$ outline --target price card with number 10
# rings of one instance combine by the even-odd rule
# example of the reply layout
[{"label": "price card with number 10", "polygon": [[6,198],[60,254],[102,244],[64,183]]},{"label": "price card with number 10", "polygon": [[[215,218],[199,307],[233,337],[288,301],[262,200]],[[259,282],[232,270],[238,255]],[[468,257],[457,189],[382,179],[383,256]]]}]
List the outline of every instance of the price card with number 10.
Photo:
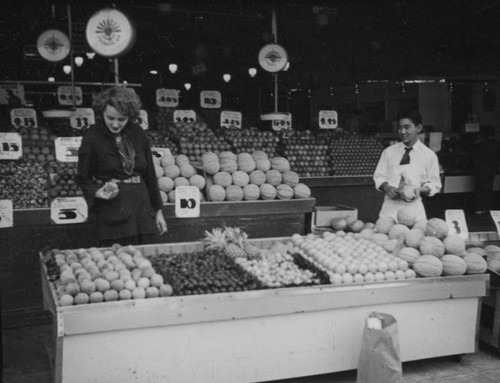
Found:
[{"label": "price card with number 10", "polygon": [[75,129],[79,130],[84,129],[88,129],[90,126],[95,124],[95,119],[94,112],[92,108],[78,108],[71,113],[70,120],[70,125]]},{"label": "price card with number 10", "polygon": [[221,116],[220,123],[221,127],[227,128],[232,127],[241,128],[242,115],[241,112],[233,111],[223,111],[221,112]]}]

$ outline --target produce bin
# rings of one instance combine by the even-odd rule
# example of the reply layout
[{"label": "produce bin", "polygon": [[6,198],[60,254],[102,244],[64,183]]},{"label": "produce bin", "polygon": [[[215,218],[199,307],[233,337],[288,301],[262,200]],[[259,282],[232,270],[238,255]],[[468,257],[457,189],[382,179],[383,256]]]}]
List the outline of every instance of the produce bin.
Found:
[{"label": "produce bin", "polygon": [[[406,361],[475,352],[479,310],[482,297],[486,295],[489,282],[489,274],[391,281],[336,286],[330,285],[256,290],[252,291],[131,300],[63,307],[58,306],[56,293],[41,257],[43,295],[45,305],[53,314],[56,346],[55,357],[55,382],[144,382],[179,383],[208,382],[227,383],[267,381],[356,369],[365,319],[373,311],[387,312],[398,320],[402,361]],[[178,253],[202,250],[202,242],[137,246],[145,255]],[[271,238],[252,241],[265,247],[276,241],[285,241],[290,238]]]}]

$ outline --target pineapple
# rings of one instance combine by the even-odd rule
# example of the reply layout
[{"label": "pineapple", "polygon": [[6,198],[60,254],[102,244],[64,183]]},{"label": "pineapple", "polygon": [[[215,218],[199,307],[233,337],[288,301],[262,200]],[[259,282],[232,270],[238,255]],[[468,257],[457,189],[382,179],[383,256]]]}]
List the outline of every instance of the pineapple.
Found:
[{"label": "pineapple", "polygon": [[245,250],[238,245],[234,243],[229,243],[224,249],[225,254],[232,258],[245,257],[246,257],[246,253]]},{"label": "pineapple", "polygon": [[223,251],[227,244],[225,232],[219,228],[215,228],[210,232],[205,230],[205,236],[203,240],[205,250],[216,250]]}]

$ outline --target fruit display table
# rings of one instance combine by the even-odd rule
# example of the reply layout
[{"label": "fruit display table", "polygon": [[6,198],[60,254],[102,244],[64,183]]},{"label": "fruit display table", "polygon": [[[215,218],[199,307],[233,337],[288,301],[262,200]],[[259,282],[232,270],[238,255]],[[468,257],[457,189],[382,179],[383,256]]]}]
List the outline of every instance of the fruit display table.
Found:
[{"label": "fruit display table", "polygon": [[[54,317],[55,361],[56,382],[118,381],[123,382],[231,382],[255,382],[328,373],[356,368],[365,320],[372,311],[390,313],[398,321],[401,356],[404,361],[475,352],[479,309],[482,296],[486,295],[490,275],[429,278],[335,286],[331,285],[257,290],[251,291],[131,300],[63,307],[59,306],[54,286],[48,280],[45,265],[40,257],[44,303]],[[145,255],[182,253],[202,250],[202,241],[136,247]],[[290,238],[253,240],[262,244],[271,241],[284,241]]]}]

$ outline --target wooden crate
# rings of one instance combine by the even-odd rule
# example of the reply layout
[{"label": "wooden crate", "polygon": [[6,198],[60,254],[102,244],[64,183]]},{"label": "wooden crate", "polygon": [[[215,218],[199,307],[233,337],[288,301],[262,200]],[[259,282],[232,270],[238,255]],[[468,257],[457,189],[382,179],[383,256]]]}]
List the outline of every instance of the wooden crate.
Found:
[{"label": "wooden crate", "polygon": [[[378,282],[338,286],[328,285],[187,296],[178,296],[62,307],[58,306],[54,286],[48,280],[42,263],[42,280],[44,301],[53,314],[55,326],[55,381],[77,383],[96,381],[179,383],[205,382],[210,383],[249,383],[329,373],[357,368],[362,333],[366,317],[373,311],[385,312],[393,315],[398,322],[401,358],[406,361],[475,352],[480,298],[486,295],[490,275],[477,275]],[[200,242],[138,246],[146,255],[196,250],[202,246]],[[270,246],[275,239],[253,240],[262,247]]]}]

